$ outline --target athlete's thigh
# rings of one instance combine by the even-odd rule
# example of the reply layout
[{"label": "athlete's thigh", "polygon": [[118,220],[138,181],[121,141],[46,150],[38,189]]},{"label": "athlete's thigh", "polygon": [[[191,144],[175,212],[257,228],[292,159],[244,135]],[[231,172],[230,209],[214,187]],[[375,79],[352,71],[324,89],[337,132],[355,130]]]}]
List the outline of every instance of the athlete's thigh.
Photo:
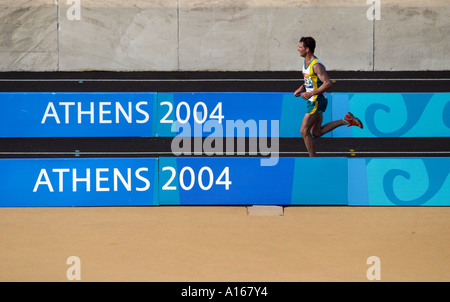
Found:
[{"label": "athlete's thigh", "polygon": [[319,128],[322,122],[322,114],[317,113],[313,113],[315,114],[306,113],[302,122],[301,129],[304,131],[311,131],[313,127],[319,123]]},{"label": "athlete's thigh", "polygon": [[314,113],[314,115],[318,115],[317,116],[313,124],[312,123],[311,131],[312,135],[317,136],[315,137],[319,137],[322,135],[321,130],[323,119],[323,114],[318,112]]}]

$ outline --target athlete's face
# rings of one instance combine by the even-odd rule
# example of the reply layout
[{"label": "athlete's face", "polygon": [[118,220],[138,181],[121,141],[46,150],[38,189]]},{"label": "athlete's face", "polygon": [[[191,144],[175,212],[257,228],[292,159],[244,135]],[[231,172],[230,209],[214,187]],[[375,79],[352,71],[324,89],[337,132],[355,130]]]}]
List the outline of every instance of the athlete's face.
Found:
[{"label": "athlete's face", "polygon": [[298,47],[298,51],[300,54],[300,56],[304,57],[306,56],[307,48],[306,49],[303,45],[303,42],[299,42]]}]

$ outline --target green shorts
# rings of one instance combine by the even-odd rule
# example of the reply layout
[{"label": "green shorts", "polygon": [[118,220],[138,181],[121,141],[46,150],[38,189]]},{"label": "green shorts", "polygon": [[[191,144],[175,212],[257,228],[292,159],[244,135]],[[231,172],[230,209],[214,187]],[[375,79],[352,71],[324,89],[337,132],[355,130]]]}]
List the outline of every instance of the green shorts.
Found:
[{"label": "green shorts", "polygon": [[319,95],[316,100],[317,101],[309,101],[308,99],[307,103],[306,112],[310,114],[314,114],[315,112],[322,113],[326,111],[327,105],[328,103],[327,98],[326,98],[321,95]]}]

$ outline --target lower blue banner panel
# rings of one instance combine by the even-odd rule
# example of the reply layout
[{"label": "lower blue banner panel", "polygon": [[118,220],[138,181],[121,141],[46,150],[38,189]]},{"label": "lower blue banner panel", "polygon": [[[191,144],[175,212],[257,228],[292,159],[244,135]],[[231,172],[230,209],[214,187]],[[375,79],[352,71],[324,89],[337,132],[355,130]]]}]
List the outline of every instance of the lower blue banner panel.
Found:
[{"label": "lower blue banner panel", "polygon": [[349,205],[354,206],[450,206],[450,158],[436,157],[427,157],[423,158],[359,158],[349,159]]},{"label": "lower blue banner panel", "polygon": [[158,205],[158,182],[157,171],[158,160],[154,158],[88,158],[86,159],[0,159],[0,206],[20,207],[55,206],[115,206]]},{"label": "lower blue banner panel", "polygon": [[270,166],[262,164],[265,158],[239,158],[235,157],[209,158],[177,157],[179,158],[160,158],[159,166],[160,186],[159,199],[161,205],[295,205],[347,205],[347,158],[278,158],[278,163]]},{"label": "lower blue banner panel", "polygon": [[450,157],[402,158],[308,158],[210,157],[163,157],[159,158],[86,158],[64,159],[0,159],[0,207],[77,206],[142,206],[165,205],[339,205],[362,206],[450,206]]}]

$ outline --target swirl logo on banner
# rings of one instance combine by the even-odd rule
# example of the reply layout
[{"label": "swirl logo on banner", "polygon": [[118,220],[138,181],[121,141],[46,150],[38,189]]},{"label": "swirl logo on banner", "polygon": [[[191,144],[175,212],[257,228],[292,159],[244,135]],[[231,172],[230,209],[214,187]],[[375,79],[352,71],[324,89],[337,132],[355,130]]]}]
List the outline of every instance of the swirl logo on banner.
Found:
[{"label": "swirl logo on banner", "polygon": [[450,93],[340,93],[333,93],[333,119],[337,119],[341,118],[349,111],[362,119],[365,126],[363,130],[353,127],[340,127],[333,131],[333,137],[446,137],[450,136]]},{"label": "swirl logo on banner", "polygon": [[392,206],[444,206],[450,203],[450,164],[450,158],[446,158],[431,157],[429,158],[361,158],[349,159],[349,198],[349,205],[369,205]]}]

